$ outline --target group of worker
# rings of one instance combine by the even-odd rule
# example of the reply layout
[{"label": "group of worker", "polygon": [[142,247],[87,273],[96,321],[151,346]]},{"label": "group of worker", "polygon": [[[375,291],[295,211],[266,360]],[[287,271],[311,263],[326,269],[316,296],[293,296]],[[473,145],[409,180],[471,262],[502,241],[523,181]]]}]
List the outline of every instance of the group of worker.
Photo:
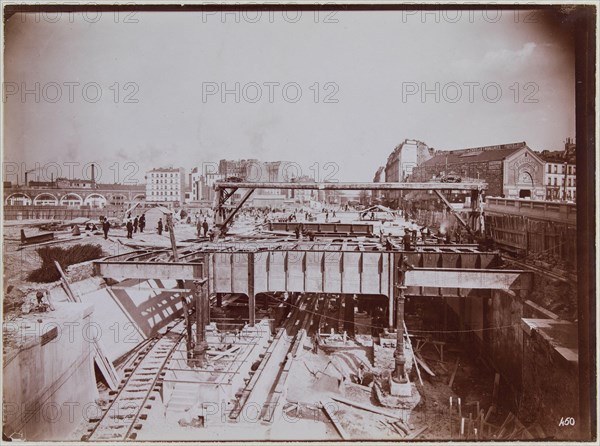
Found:
[{"label": "group of worker", "polygon": [[145,214],[143,214],[139,217],[135,216],[132,220],[130,212],[127,217],[126,229],[127,231],[127,238],[133,238],[133,233],[138,233],[138,228],[142,234],[146,225]]},{"label": "group of worker", "polygon": [[[452,238],[454,238],[454,243],[458,244],[462,243],[463,237],[462,231],[459,228],[453,231],[440,229],[437,235],[432,235],[432,231],[426,226],[419,227],[413,223],[404,228],[404,232],[402,238],[402,242],[405,250],[411,251],[415,249],[415,246],[419,241],[424,242],[429,239],[433,238],[436,239],[438,244],[452,244]],[[381,236],[383,242],[383,230],[382,229]]]},{"label": "group of worker", "polygon": [[203,237],[201,236],[208,237],[209,225],[207,221],[205,217],[202,222],[198,219],[196,224],[197,234],[198,238]]}]

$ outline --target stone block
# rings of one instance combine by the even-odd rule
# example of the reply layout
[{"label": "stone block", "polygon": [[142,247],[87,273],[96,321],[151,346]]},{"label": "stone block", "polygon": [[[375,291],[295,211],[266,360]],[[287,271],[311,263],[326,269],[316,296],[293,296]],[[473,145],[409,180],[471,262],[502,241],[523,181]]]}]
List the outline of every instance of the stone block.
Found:
[{"label": "stone block", "polygon": [[390,391],[391,395],[401,397],[410,397],[412,394],[412,383],[406,378],[406,383],[399,383],[395,381],[390,376]]}]

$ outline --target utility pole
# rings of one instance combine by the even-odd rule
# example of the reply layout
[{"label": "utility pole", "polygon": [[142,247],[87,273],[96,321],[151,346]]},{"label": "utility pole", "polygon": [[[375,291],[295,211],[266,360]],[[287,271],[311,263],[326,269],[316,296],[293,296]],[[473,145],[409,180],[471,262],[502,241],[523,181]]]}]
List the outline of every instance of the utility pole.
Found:
[{"label": "utility pole", "polygon": [[174,232],[174,227],[172,214],[167,214],[166,217],[166,225],[169,231],[171,245],[173,253],[173,258],[174,262],[178,262],[178,255],[175,237]]}]

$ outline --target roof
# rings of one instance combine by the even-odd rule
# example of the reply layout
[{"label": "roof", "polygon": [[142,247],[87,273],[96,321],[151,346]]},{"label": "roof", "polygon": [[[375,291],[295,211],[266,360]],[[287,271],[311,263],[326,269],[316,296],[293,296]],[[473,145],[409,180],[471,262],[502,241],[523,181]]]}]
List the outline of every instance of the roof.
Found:
[{"label": "roof", "polygon": [[545,150],[541,152],[535,152],[544,162],[560,164],[568,163],[569,164],[576,164],[570,162],[565,151],[551,151]]},{"label": "roof", "polygon": [[494,146],[490,146],[458,150],[444,151],[439,151],[430,159],[422,163],[421,166],[431,166],[443,164],[455,164],[467,162],[479,162],[502,161],[517,151],[527,147],[526,142]]},{"label": "roof", "polygon": [[148,171],[149,172],[179,172],[184,169],[182,168],[174,168],[171,167],[167,168],[154,168]]},{"label": "roof", "polygon": [[394,214],[394,211],[393,211],[389,208],[379,205],[375,205],[365,209],[360,213],[362,214],[372,212],[384,212],[392,214]]},{"label": "roof", "polygon": [[173,211],[166,207],[162,206],[159,205],[152,208],[148,209],[145,210],[145,213],[148,213],[150,211],[157,210],[163,213],[164,214],[173,214]]},{"label": "roof", "polygon": [[96,183],[96,189],[100,191],[106,191],[110,190],[123,191],[127,190],[145,192],[147,186],[143,183],[137,184],[120,184],[100,183]]}]

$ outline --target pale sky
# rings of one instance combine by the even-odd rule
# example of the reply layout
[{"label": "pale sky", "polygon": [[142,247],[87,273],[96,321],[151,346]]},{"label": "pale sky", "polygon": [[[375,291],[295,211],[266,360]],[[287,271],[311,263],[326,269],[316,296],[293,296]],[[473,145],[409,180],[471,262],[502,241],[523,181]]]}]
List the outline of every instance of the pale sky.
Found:
[{"label": "pale sky", "polygon": [[[68,172],[65,162],[99,163],[102,182],[113,182],[118,170],[120,180],[136,170],[125,162],[137,163],[137,179],[143,182],[144,172],[154,167],[170,166],[190,168],[221,159],[256,158],[264,161],[281,160],[298,162],[305,174],[313,176],[318,165],[321,177],[334,172],[327,162],[338,163],[333,178],[342,181],[369,181],[396,145],[408,137],[442,150],[526,141],[533,150],[562,149],[566,137],[575,137],[574,58],[571,39],[554,24],[546,22],[540,12],[527,17],[525,12],[502,11],[498,21],[494,12],[449,12],[444,15],[398,12],[339,12],[330,18],[304,10],[300,16],[278,12],[247,15],[168,12],[143,12],[127,18],[138,23],[124,23],[126,13],[55,15],[14,15],[5,27],[4,162],[25,163],[26,170],[53,161],[63,166],[64,177]],[[221,100],[222,86],[234,91],[236,82],[240,87],[239,103],[232,92]],[[21,96],[23,87],[35,91],[37,81],[40,93]],[[103,96],[93,103],[97,92],[95,81]],[[124,103],[130,93],[137,103]],[[423,99],[422,87],[432,91]],[[257,84],[263,95],[256,100]],[[299,85],[302,95],[294,101]],[[337,102],[325,102],[327,94]],[[56,100],[59,85],[62,96]]]}]

